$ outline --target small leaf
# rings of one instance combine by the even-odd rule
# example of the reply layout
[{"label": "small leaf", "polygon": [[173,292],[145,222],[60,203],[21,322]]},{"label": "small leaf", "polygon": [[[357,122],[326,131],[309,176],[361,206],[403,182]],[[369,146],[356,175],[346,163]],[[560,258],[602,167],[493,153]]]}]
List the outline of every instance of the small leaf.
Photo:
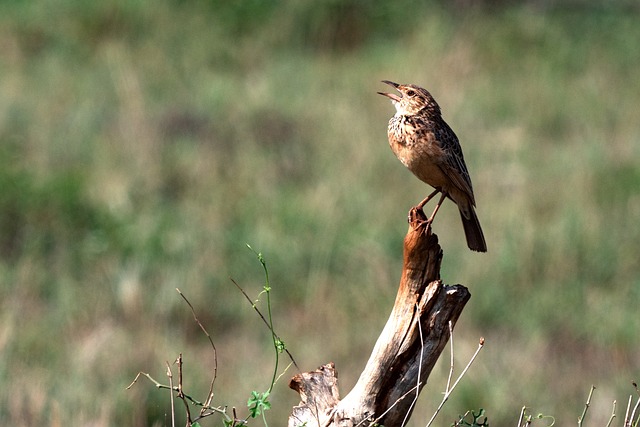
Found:
[{"label": "small leaf", "polygon": [[250,417],[255,418],[260,415],[265,411],[271,408],[271,404],[268,401],[269,392],[259,393],[255,391],[251,391],[251,396],[248,400],[247,404],[249,409]]}]

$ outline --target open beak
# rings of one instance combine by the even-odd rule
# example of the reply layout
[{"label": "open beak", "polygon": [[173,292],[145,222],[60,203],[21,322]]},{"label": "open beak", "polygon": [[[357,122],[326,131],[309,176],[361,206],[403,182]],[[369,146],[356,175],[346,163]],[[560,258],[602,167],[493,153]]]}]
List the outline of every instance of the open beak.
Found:
[{"label": "open beak", "polygon": [[[398,95],[390,93],[380,92],[376,92],[379,94],[385,96],[389,98],[393,101],[395,102],[399,102],[400,101],[402,97]],[[395,88],[397,90],[400,85],[397,83],[395,83],[387,80],[383,80],[382,82]]]}]

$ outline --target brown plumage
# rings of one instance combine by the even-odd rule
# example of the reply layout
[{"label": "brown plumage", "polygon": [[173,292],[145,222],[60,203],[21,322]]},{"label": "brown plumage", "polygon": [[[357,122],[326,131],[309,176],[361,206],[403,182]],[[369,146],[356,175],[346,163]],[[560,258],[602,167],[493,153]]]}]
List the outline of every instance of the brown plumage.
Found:
[{"label": "brown plumage", "polygon": [[486,253],[487,249],[482,230],[474,208],[475,202],[471,181],[457,136],[442,118],[439,105],[426,89],[413,85],[403,85],[388,81],[382,81],[398,90],[399,94],[377,92],[390,98],[397,111],[389,122],[388,131],[389,143],[393,152],[408,169],[421,180],[436,189],[417,206],[420,210],[434,196],[440,191],[442,195],[428,221],[432,222],[445,197],[449,198],[456,203],[459,209],[468,246],[472,250]]}]

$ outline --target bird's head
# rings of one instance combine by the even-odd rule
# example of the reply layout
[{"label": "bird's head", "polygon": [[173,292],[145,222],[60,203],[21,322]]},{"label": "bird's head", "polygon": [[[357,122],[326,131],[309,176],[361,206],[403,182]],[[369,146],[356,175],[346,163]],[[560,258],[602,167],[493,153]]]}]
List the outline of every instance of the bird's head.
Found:
[{"label": "bird's head", "polygon": [[381,81],[395,88],[400,94],[377,92],[380,94],[390,98],[396,109],[399,114],[408,116],[415,115],[426,109],[431,113],[440,114],[440,108],[430,93],[424,88],[410,84],[406,85],[395,83],[387,80]]}]

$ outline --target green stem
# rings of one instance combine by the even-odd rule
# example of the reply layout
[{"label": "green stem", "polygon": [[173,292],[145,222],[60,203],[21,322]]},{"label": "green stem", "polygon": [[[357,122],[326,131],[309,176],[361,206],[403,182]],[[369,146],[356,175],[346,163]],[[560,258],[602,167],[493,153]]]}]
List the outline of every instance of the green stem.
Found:
[{"label": "green stem", "polygon": [[256,254],[264,270],[265,278],[264,292],[266,293],[267,299],[268,320],[269,326],[272,336],[272,341],[275,352],[275,363],[274,370],[271,382],[267,392],[270,394],[274,386],[276,381],[279,363],[279,352],[278,339],[274,331],[270,299],[270,289],[271,291],[268,269],[264,258],[261,253],[257,252],[249,245],[246,246]]}]

